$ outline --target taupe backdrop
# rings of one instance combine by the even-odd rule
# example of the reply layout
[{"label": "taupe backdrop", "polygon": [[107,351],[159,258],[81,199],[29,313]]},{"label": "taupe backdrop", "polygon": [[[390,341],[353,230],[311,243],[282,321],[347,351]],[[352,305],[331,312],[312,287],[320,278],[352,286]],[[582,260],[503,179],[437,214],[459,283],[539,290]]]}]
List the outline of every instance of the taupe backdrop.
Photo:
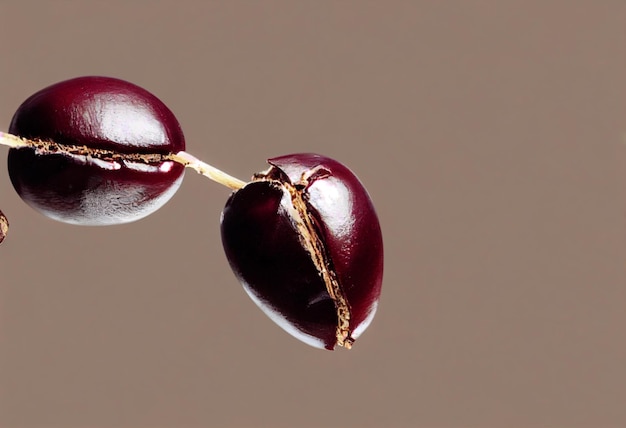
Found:
[{"label": "taupe backdrop", "polygon": [[264,168],[267,157],[302,151],[320,152],[349,164],[367,186],[380,214],[386,246],[384,290],[379,314],[352,351],[325,352],[305,346],[278,329],[253,305],[230,272],[219,241],[219,215],[230,191],[189,172],[178,194],[163,209],[143,221],[119,227],[83,228],[58,224],[29,209],[12,191],[4,160],[0,165],[0,205],[11,221],[10,235],[0,249],[0,428],[325,427],[626,427],[626,270],[625,188],[626,170],[626,4],[622,1],[235,1],[4,1],[0,2],[0,129],[6,130],[15,109],[28,95],[54,82],[81,75],[106,75],[126,79],[153,91],[176,113],[185,131],[190,152],[243,179]]}]

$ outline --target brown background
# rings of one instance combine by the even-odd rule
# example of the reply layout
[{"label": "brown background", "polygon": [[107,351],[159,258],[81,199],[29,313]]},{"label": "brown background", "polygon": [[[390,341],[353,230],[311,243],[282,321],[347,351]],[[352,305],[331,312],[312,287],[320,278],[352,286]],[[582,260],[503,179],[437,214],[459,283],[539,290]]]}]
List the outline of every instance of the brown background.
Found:
[{"label": "brown background", "polygon": [[216,2],[194,1],[107,1],[98,5],[75,1],[0,1],[0,129],[6,130],[15,109],[30,94],[54,82],[94,73],[127,79],[154,92],[176,113],[185,131],[190,152],[243,179],[264,168],[266,157],[313,150],[346,162],[366,184],[378,209],[386,243],[385,289],[377,318],[352,351],[324,352],[305,346],[278,329],[252,304],[232,275],[222,252],[217,224],[229,191],[190,172],[171,203],[144,221],[119,227],[83,228],[54,223],[28,208],[11,189],[4,161],[0,165],[0,201],[13,226],[0,251],[0,424],[1,428],[325,427],[626,427],[626,268],[626,190],[626,2],[617,1],[490,1]]}]

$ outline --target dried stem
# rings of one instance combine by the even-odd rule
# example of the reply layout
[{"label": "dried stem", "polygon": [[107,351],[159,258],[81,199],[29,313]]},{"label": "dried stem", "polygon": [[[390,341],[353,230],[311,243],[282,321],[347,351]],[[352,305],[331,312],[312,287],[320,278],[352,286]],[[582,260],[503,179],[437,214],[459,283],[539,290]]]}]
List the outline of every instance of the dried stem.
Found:
[{"label": "dried stem", "polygon": [[194,170],[204,176],[233,190],[237,190],[243,187],[247,183],[232,176],[198,159],[185,151],[181,151],[177,153],[168,155],[166,158],[176,162]]},{"label": "dried stem", "polygon": [[94,149],[83,146],[65,145],[47,141],[32,140],[13,135],[8,133],[0,132],[0,144],[13,148],[31,147],[42,153],[49,153],[74,155],[78,154],[106,160],[125,160],[135,162],[154,162],[170,160],[192,169],[204,176],[231,189],[236,190],[244,186],[247,183],[238,179],[198,159],[185,151],[165,155],[161,154],[148,154],[144,153],[126,154],[108,150]]},{"label": "dried stem", "polygon": [[13,148],[27,147],[36,145],[35,143],[23,138],[8,133],[0,132],[0,144]]}]

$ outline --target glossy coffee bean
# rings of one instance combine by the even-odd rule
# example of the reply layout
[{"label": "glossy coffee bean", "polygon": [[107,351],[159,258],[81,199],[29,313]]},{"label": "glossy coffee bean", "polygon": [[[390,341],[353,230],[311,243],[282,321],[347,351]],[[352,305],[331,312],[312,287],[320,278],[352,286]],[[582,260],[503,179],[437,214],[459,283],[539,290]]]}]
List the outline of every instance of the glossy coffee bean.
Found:
[{"label": "glossy coffee bean", "polygon": [[268,160],[272,166],[267,172],[256,175],[253,181],[231,195],[222,213],[221,230],[224,249],[232,269],[253,301],[274,321],[295,337],[313,346],[332,350],[337,344],[349,347],[370,323],[375,313],[380,295],[383,271],[383,245],[380,225],[373,205],[367,192],[356,176],[347,167],[336,161],[316,154],[295,154]]},{"label": "glossy coffee bean", "polygon": [[63,145],[84,146],[70,154],[53,154],[30,148],[10,149],[8,160],[8,168],[11,180],[17,192],[26,203],[51,218],[72,224],[99,225],[126,223],[143,218],[164,205],[174,194],[182,182],[185,167],[171,161],[135,161],[101,158],[94,154],[94,150],[106,150],[124,154],[164,154],[184,150],[185,145],[183,133],[175,116],[158,98],[138,86],[118,79],[102,77],[81,77],[54,84],[32,95],[18,108],[11,122],[9,132],[28,139],[48,141]]}]

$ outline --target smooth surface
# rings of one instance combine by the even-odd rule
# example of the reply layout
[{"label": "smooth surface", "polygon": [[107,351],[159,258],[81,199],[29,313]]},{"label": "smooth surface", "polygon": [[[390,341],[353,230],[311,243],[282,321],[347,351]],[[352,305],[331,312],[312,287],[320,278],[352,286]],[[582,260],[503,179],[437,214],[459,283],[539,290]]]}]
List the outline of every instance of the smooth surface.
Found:
[{"label": "smooth surface", "polygon": [[13,191],[4,162],[0,162],[0,207],[12,224],[0,251],[0,428],[312,427],[626,427],[626,334],[626,253],[626,45],[625,28],[626,4],[622,0],[313,2],[108,1],[104,2],[0,0],[0,129],[7,130],[14,111],[28,95],[54,82],[78,75],[101,74],[127,79],[152,91],[172,109],[183,125],[189,152],[243,179],[266,167],[266,159],[293,152],[319,152],[345,162],[365,184],[378,210],[385,240],[385,272],[381,302],[376,318],[351,351],[328,352],[307,347],[283,332],[255,308],[231,272],[220,245],[219,216],[230,191],[189,172],[177,195],[162,209],[139,223],[109,228],[79,228],[52,222],[26,206]]},{"label": "smooth surface", "polygon": [[367,190],[350,169],[338,161],[316,154],[294,154],[271,159],[268,162],[284,173],[295,187],[305,186],[301,191],[309,208],[310,214],[315,219],[323,245],[332,265],[328,268],[335,273],[350,310],[350,327],[354,340],[366,329],[375,313],[380,296],[384,268],[384,253],[379,219]]},{"label": "smooth surface", "polygon": [[[221,216],[221,235],[225,253],[234,272],[255,303],[275,322],[295,337],[315,347],[333,350],[336,345],[348,347],[370,323],[379,301],[383,271],[383,253],[381,232],[378,219],[368,194],[356,177],[344,165],[330,158],[314,154],[291,154],[269,160],[274,167],[266,174],[259,174],[255,181],[238,190],[228,200]],[[307,217],[311,223],[311,229],[305,226]]]},{"label": "smooth surface", "polygon": [[[12,135],[40,141],[127,153],[169,154],[185,150],[184,135],[174,114],[157,98],[148,91],[123,80],[106,77],[87,76],[62,81],[42,89],[26,99],[13,116],[8,130]],[[10,149],[7,164],[10,178],[16,191],[25,202],[50,218],[72,224],[92,226],[121,224],[136,221],[146,217],[160,208],[175,194],[183,179],[184,167],[171,161],[150,163],[119,161],[106,161],[82,152],[78,155],[44,154],[30,148]]]},{"label": "smooth surface", "polygon": [[306,343],[319,348],[333,349],[336,343],[337,313],[325,285],[307,251],[303,246],[293,224],[291,199],[287,190],[264,181],[248,184],[229,199],[222,214],[221,233],[225,253],[235,273],[250,296],[263,312],[288,332]]}]

